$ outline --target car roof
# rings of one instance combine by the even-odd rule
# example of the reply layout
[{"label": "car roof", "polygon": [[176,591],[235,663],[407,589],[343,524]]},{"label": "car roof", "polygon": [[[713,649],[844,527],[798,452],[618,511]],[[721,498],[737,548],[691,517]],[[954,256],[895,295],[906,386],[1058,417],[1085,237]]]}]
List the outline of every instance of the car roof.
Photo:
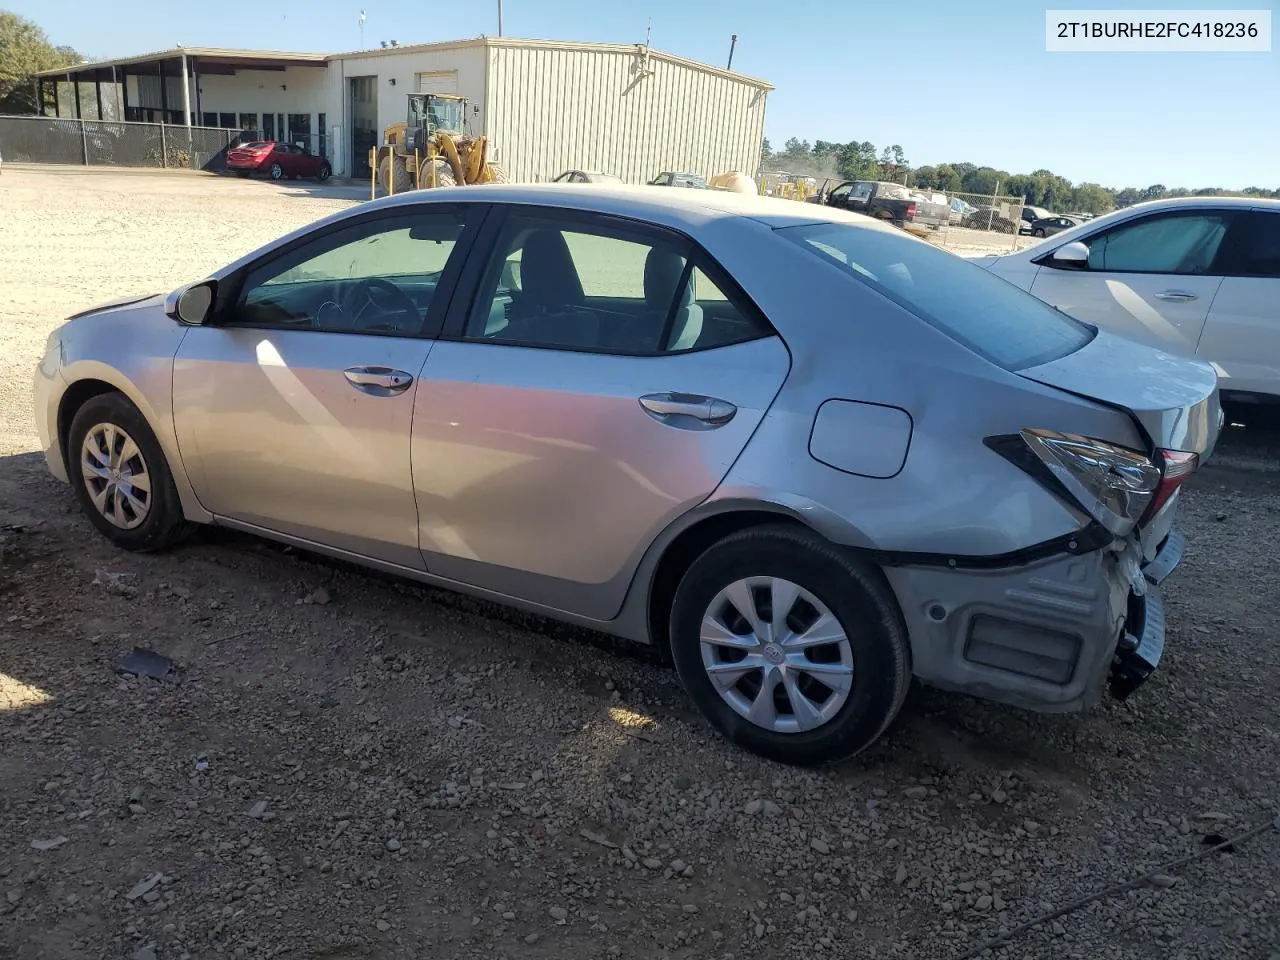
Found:
[{"label": "car roof", "polygon": [[1246,209],[1261,207],[1280,210],[1280,200],[1261,198],[1233,196],[1195,196],[1158,199],[1128,206],[1120,209],[1127,211],[1152,211],[1162,209],[1190,209],[1224,207]]},{"label": "car roof", "polygon": [[209,275],[214,278],[224,278],[236,270],[286,244],[377,211],[445,203],[489,203],[538,206],[624,217],[663,226],[695,237],[718,222],[744,224],[749,222],[774,228],[822,223],[841,223],[867,230],[905,236],[900,230],[864,215],[794,200],[715,190],[675,190],[615,183],[542,183],[534,184],[489,184],[461,187],[442,187],[411,191],[364,202],[317,220],[250,252]]},{"label": "car roof", "polygon": [[695,229],[711,220],[746,218],[775,227],[821,222],[838,222],[856,224],[872,229],[895,230],[864,216],[801,201],[725,191],[678,191],[656,190],[647,185],[607,184],[581,184],[572,186],[554,183],[535,184],[490,184],[458,188],[441,188],[403,193],[361,204],[355,211],[365,212],[372,208],[436,202],[485,202],[550,206],[629,217],[681,228]]}]

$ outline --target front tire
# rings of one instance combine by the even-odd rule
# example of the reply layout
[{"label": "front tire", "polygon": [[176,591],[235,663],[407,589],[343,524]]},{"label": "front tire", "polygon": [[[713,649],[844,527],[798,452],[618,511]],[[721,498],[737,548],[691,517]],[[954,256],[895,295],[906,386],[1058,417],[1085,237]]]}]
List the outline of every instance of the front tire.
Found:
[{"label": "front tire", "polygon": [[278,181],[284,179],[284,174],[283,167],[278,163],[273,163],[271,166],[269,171],[271,179]]},{"label": "front tire", "polygon": [[731,536],[711,547],[691,565],[677,590],[670,621],[672,655],[681,681],[701,712],[729,741],[770,759],[794,765],[813,765],[843,760],[867,748],[880,737],[900,710],[910,683],[908,641],[895,598],[878,570],[807,531],[781,525],[753,528]]},{"label": "front tire", "polygon": [[141,412],[123,394],[109,393],[92,397],[75,413],[67,437],[67,459],[69,479],[82,510],[97,530],[122,549],[141,552],[163,550],[184,540],[195,527],[185,520],[174,481],[160,445]]},{"label": "front tire", "polygon": [[318,182],[322,183],[328,180],[331,175],[331,168],[326,164],[321,166],[316,178]]}]

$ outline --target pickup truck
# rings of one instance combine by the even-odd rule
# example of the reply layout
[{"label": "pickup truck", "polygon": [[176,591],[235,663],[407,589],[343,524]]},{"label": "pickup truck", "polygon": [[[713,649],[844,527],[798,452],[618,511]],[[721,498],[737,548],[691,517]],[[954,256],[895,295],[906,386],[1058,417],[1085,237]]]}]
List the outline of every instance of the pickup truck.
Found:
[{"label": "pickup truck", "polygon": [[832,206],[890,221],[900,227],[912,224],[938,228],[949,224],[952,210],[948,204],[925,200],[916,192],[901,184],[873,181],[844,181],[829,190],[824,189],[808,201]]}]

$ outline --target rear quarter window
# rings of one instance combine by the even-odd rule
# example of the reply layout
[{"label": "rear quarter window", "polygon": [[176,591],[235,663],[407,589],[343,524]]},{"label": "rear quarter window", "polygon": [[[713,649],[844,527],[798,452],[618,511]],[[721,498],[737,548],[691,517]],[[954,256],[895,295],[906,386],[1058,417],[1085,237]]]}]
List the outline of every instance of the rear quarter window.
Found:
[{"label": "rear quarter window", "polygon": [[1094,329],[1053,308],[1009,282],[960,257],[901,234],[840,223],[822,223],[775,229],[777,234],[847,275],[851,280],[870,287],[991,362],[1007,370],[1016,371],[1043,364],[1075,352],[1093,339]]}]

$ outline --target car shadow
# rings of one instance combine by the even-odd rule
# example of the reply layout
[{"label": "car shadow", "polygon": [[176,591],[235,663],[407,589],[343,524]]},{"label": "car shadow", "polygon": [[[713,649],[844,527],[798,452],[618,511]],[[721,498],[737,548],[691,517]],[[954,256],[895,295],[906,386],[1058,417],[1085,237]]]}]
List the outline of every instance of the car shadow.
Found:
[{"label": "car shadow", "polygon": [[[118,647],[125,636],[145,645],[169,634],[179,637],[192,626],[158,612],[145,630],[103,614],[98,603],[110,584],[96,573],[126,570],[141,593],[153,593],[175,582],[214,583],[218,571],[251,571],[265,604],[297,603],[298,584],[336,584],[345,618],[372,632],[401,629],[398,621],[407,620],[421,633],[430,634],[439,623],[516,644],[522,631],[625,659],[642,678],[645,699],[658,719],[701,724],[661,650],[384,573],[338,559],[221,528],[203,527],[188,545],[167,554],[139,555],[120,552],[96,533],[82,517],[68,488],[50,477],[38,452],[0,458],[0,607],[0,631],[12,644],[0,662],[0,717],[7,713],[4,696],[27,696],[30,700],[11,709],[39,709],[42,692],[53,700],[74,694],[88,665],[84,648],[53,657],[46,642],[41,657],[26,656],[16,638],[54,623],[70,637],[114,636]],[[939,691],[914,689],[888,736],[855,762],[843,766],[840,776],[857,777],[886,764],[896,769],[947,770],[970,763],[1022,763],[1059,768],[1065,777],[1073,748],[1090,745],[1096,725],[1087,715],[1044,716]],[[1229,475],[1236,459],[1272,463],[1265,484],[1280,476],[1280,419],[1267,412],[1229,421],[1216,471]],[[566,666],[540,656],[533,670],[555,680]],[[104,649],[87,654],[105,678],[111,671]],[[338,676],[353,666],[338,659],[323,666]],[[597,663],[593,673],[612,673],[606,658]],[[194,650],[192,643],[173,640],[177,650]],[[391,606],[399,610],[395,627],[386,612]]]}]

